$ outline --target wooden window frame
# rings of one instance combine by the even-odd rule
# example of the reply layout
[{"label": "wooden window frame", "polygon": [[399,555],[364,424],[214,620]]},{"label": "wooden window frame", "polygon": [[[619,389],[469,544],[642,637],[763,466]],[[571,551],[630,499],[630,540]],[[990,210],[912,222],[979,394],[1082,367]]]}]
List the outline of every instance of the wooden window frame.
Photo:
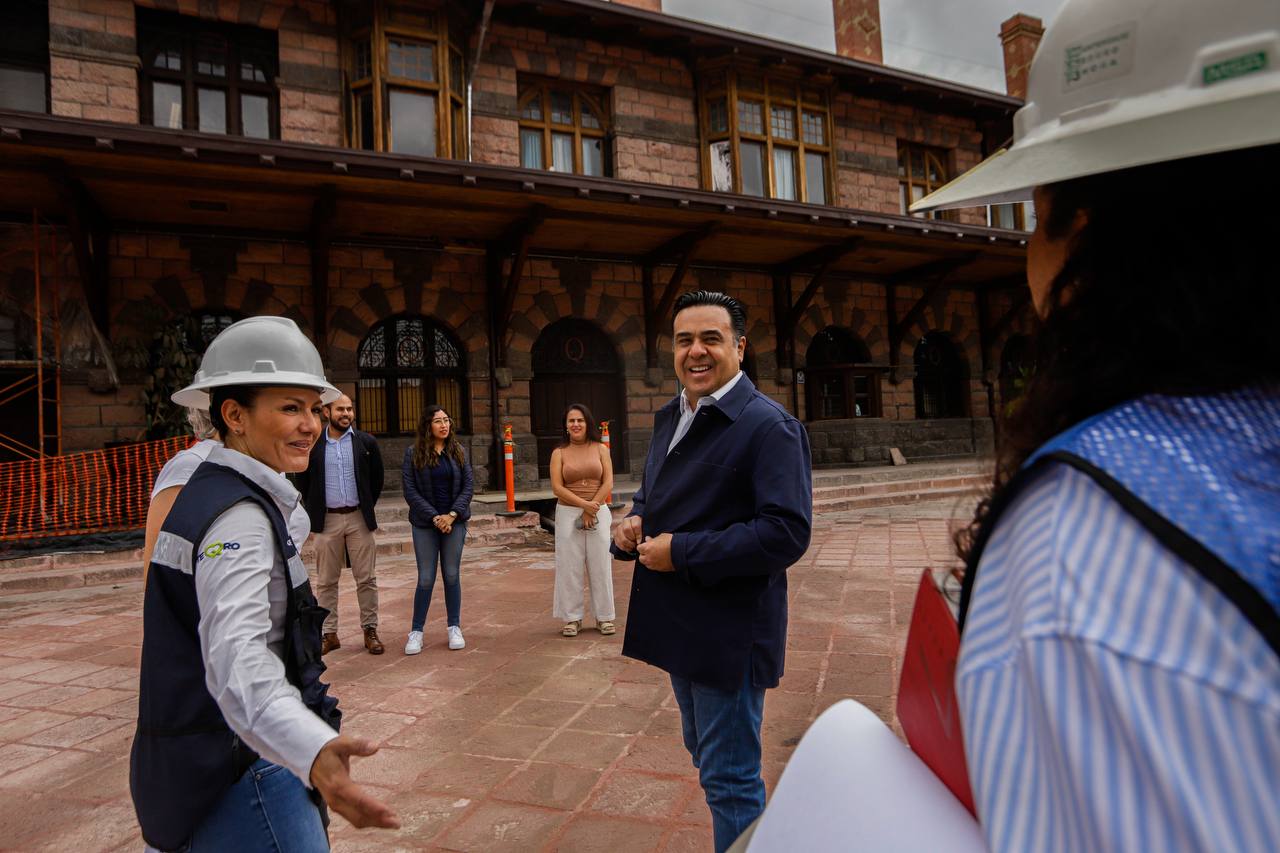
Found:
[{"label": "wooden window frame", "polygon": [[[387,0],[368,0],[368,21],[342,28],[351,34],[343,40],[344,95],[346,144],[351,148],[393,153],[390,106],[392,90],[431,95],[435,103],[435,130],[434,153],[426,156],[443,159],[464,159],[468,156],[466,127],[465,90],[466,50],[450,38],[450,19],[443,8],[414,8],[414,13],[428,18],[428,25],[413,25],[395,20],[397,9],[408,5]],[[433,48],[433,82],[392,75],[390,69],[390,42],[397,39],[429,45]],[[373,116],[373,140],[363,139],[359,99],[365,95],[370,97]],[[366,75],[358,65],[361,44],[369,48],[369,69]]]},{"label": "wooden window frame", "polygon": [[[921,187],[926,195],[936,190],[950,181],[953,172],[950,154],[947,150],[915,143],[899,140],[898,145],[898,157],[900,200],[905,199],[905,208],[900,213],[920,218],[951,219],[955,216],[952,211],[934,211],[918,214],[911,214],[908,209],[913,202],[912,193],[913,188]],[[940,178],[936,184],[928,179],[928,162],[931,158],[936,162]],[[912,165],[917,158],[924,161],[924,180],[915,178],[912,173]],[[905,187],[905,195],[901,191]]]},{"label": "wooden window frame", "polygon": [[[573,136],[573,174],[583,175],[582,138],[600,139],[602,154],[602,175],[593,177],[612,177],[612,159],[608,142],[611,128],[610,116],[606,106],[607,91],[587,87],[572,81],[529,79],[521,78],[517,108],[520,130],[539,130],[542,134],[542,152],[543,170],[553,171],[552,133],[567,133]],[[573,125],[552,122],[551,97],[553,92],[570,95],[573,102]],[[596,116],[601,128],[590,128],[582,126],[582,115],[584,102]],[[541,120],[525,118],[523,114],[528,104],[536,98],[539,102],[542,116]],[[521,164],[523,168],[533,168],[524,165],[521,149]],[[518,142],[522,150],[522,140]]]},{"label": "wooden window frame", "polygon": [[[213,22],[191,16],[138,8],[137,37],[141,66],[139,70],[139,103],[141,124],[154,126],[153,82],[166,82],[180,86],[183,93],[183,130],[199,132],[199,88],[214,88],[226,92],[226,135],[245,138],[243,131],[240,95],[249,94],[265,97],[268,103],[268,139],[280,139],[279,98],[275,83],[279,72],[278,35],[276,31],[257,27]],[[211,34],[224,38],[227,43],[227,74],[223,77],[197,73],[197,43],[201,36]],[[154,68],[154,55],[164,45],[166,35],[179,41],[181,53],[181,70]],[[265,81],[245,81],[240,75],[241,59],[247,55],[246,43],[259,42],[248,46],[267,63]]]},{"label": "wooden window frame", "polygon": [[[701,88],[699,99],[699,116],[700,152],[705,189],[715,191],[711,165],[711,148],[714,143],[729,141],[732,158],[732,189],[719,191],[743,194],[741,145],[744,140],[764,145],[764,198],[777,199],[777,179],[774,167],[774,148],[785,148],[795,152],[796,163],[797,199],[778,199],[810,204],[810,191],[806,153],[821,154],[827,163],[823,183],[824,206],[835,206],[836,163],[829,83],[767,73],[761,70],[719,66],[703,69],[702,77],[713,81]],[[762,111],[762,133],[744,132],[740,126],[738,104],[743,101],[760,103]],[[796,133],[794,140],[774,136],[772,126],[772,113],[775,106],[790,108],[793,112]],[[819,114],[823,118],[825,144],[806,142],[804,131],[804,112]],[[724,131],[711,131],[710,104],[722,98],[726,101],[727,127]],[[742,86],[743,78],[762,80],[758,92]]]},{"label": "wooden window frame", "polygon": [[[864,341],[854,332],[846,327],[830,326],[820,331],[814,338],[807,353],[805,371],[808,421],[882,417],[882,398],[881,379],[884,370],[870,362],[870,355]],[[840,378],[843,388],[842,394],[843,410],[840,414],[829,416],[821,412],[819,386],[824,377]],[[852,357],[855,361],[821,361],[814,363],[815,356],[814,347],[818,338],[825,334],[834,334],[848,343],[850,349],[841,353],[845,358]],[[856,413],[856,386],[858,378],[867,378],[868,386],[866,411],[860,415]]]},{"label": "wooden window frame", "polygon": [[43,80],[42,92],[43,106],[40,112],[48,115],[51,111],[51,77],[48,45],[49,41],[49,11],[47,2],[22,2],[13,4],[6,11],[8,18],[6,25],[9,29],[4,49],[0,51],[0,67],[17,71],[41,73]]}]

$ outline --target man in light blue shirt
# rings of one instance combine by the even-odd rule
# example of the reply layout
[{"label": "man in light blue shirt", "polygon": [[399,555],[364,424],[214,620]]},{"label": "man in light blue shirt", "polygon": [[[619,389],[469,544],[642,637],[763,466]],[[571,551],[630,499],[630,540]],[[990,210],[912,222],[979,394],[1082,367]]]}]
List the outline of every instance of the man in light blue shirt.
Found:
[{"label": "man in light blue shirt", "polygon": [[354,407],[350,397],[343,396],[326,408],[328,425],[312,450],[308,471],[296,478],[311,520],[316,548],[317,576],[315,586],[318,603],[330,611],[324,623],[323,654],[339,648],[337,603],[339,578],[348,554],[356,586],[366,650],[373,654],[383,654],[384,648],[377,634],[378,600],[375,570],[376,544],[373,533],[377,528],[374,507],[382,489],[384,472],[380,451],[374,437],[353,427]]}]

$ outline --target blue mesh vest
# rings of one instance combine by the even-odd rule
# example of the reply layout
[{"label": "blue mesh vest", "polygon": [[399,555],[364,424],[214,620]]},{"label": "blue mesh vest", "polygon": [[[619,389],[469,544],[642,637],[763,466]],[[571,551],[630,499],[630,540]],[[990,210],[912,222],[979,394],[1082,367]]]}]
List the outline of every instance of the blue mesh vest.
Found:
[{"label": "blue mesh vest", "polygon": [[205,670],[197,628],[200,617],[194,580],[200,561],[196,550],[214,519],[239,502],[250,501],[263,508],[274,530],[276,546],[287,567],[291,591],[287,601],[283,659],[287,680],[299,689],[306,706],[336,730],[341,720],[336,699],[327,695],[327,685],[321,682],[321,626],[327,611],[317,605],[284,519],[269,495],[249,479],[227,467],[205,461],[183,487],[162,527],[163,559],[159,543],[150,565],[144,600],[144,636],[141,660],[138,723],[131,754],[130,789],[144,840],[160,850],[180,849],[222,796],[259,757],[233,733],[205,685]]},{"label": "blue mesh vest", "polygon": [[970,554],[961,598],[961,630],[983,549],[999,517],[1026,484],[1048,464],[1067,464],[1091,477],[1170,550],[1229,598],[1276,652],[1280,655],[1280,388],[1271,385],[1206,396],[1150,396],[1130,401],[1079,423],[1037,449],[991,507]]}]

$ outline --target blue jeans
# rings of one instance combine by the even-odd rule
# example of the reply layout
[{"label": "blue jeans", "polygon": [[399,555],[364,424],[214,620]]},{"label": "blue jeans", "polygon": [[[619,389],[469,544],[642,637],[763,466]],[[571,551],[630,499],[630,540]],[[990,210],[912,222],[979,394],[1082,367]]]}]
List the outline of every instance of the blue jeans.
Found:
[{"label": "blue jeans", "polygon": [[220,799],[212,812],[194,831],[188,849],[190,853],[235,850],[245,853],[316,853],[330,848],[319,810],[301,781],[289,770],[259,758]]},{"label": "blue jeans", "polygon": [[412,631],[423,631],[437,572],[437,562],[443,571],[447,620],[447,625],[453,627],[460,626],[460,606],[461,598],[460,575],[460,563],[466,532],[466,521],[455,521],[449,534],[443,534],[437,528],[411,527],[418,573],[418,577],[413,606]]},{"label": "blue jeans", "polygon": [[674,694],[680,709],[683,740],[700,775],[700,782],[712,815],[715,850],[719,853],[727,849],[765,808],[765,788],[761,774],[761,729],[765,689],[752,687],[748,671],[739,690],[727,691],[672,675],[671,680]]}]

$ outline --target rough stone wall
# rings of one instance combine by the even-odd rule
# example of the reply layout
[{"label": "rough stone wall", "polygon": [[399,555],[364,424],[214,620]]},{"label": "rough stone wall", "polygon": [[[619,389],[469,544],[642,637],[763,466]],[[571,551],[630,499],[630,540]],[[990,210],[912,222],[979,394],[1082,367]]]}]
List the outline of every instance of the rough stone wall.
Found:
[{"label": "rough stone wall", "polygon": [[[838,175],[836,192],[839,205],[850,208],[894,214],[901,213],[898,171],[898,144],[904,142],[938,148],[949,152],[950,162],[946,164],[954,176],[966,171],[981,161],[982,134],[973,120],[965,117],[926,112],[905,104],[897,104],[842,91],[834,97],[833,107]],[[955,211],[955,221],[966,224],[986,225],[985,208],[971,208]]]}]

